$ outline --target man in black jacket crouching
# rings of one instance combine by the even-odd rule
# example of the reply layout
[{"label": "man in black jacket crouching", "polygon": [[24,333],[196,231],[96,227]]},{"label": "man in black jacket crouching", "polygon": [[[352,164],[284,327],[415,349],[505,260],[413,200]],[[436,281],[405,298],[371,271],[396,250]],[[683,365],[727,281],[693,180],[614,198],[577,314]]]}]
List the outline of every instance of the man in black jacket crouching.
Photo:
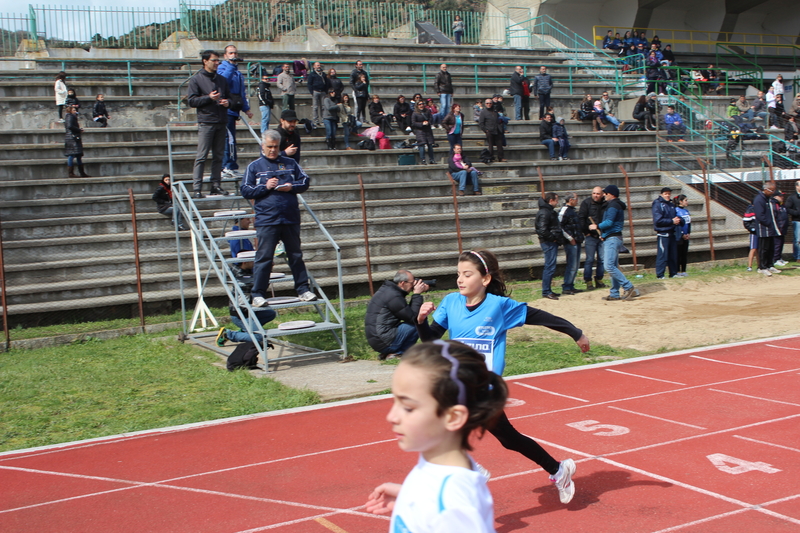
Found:
[{"label": "man in black jacket crouching", "polygon": [[[381,360],[400,355],[418,340],[418,334],[414,322],[423,303],[422,293],[428,290],[429,286],[421,280],[416,280],[410,271],[404,270],[399,270],[391,281],[386,281],[373,296],[368,305],[365,321],[365,335],[370,346],[378,352]],[[413,292],[410,304],[405,300],[408,293]]]}]

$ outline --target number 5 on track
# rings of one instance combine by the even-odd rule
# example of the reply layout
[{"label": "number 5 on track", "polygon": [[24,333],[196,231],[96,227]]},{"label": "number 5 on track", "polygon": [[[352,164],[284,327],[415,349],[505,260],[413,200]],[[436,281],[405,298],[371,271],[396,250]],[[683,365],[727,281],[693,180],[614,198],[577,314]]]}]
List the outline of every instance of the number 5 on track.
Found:
[{"label": "number 5 on track", "polygon": [[[592,435],[601,436],[618,436],[626,434],[630,432],[628,428],[623,426],[607,424],[602,424],[594,420],[585,420],[583,421],[565,424],[568,426],[585,432],[594,432]],[[595,431],[601,429],[606,430],[607,431]]]}]

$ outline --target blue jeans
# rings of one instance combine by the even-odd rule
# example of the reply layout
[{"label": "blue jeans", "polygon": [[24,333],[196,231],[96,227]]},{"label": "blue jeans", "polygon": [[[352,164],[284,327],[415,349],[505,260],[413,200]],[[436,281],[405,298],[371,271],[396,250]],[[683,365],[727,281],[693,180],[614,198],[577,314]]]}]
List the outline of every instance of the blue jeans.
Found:
[{"label": "blue jeans", "polygon": [[672,136],[676,135],[682,139],[686,132],[686,127],[682,124],[667,124],[666,126],[667,134],[668,138]]},{"label": "blue jeans", "polygon": [[418,146],[420,156],[421,160],[425,161],[425,149],[426,145],[428,147],[428,151],[430,162],[434,162],[434,155],[433,146],[429,144],[428,145],[424,144]]},{"label": "blue jeans", "polygon": [[462,134],[452,134],[448,133],[447,136],[448,141],[450,145],[450,151],[453,152],[455,144],[462,145]]},{"label": "blue jeans", "polygon": [[335,140],[336,133],[338,128],[337,129],[338,122],[334,119],[324,119],[324,123],[326,134],[326,138]]},{"label": "blue jeans", "polygon": [[455,31],[454,34],[454,40],[456,45],[460,45],[461,43],[462,38],[463,34],[463,31]]},{"label": "blue jeans", "polygon": [[609,273],[612,281],[610,292],[610,297],[620,297],[620,289],[627,290],[633,288],[633,283],[628,280],[619,268],[619,251],[623,244],[621,236],[613,236],[605,239],[603,253],[603,264],[605,271]]},{"label": "blue jeans", "polygon": [[575,290],[574,283],[579,264],[580,250],[580,242],[574,245],[567,243],[564,247],[566,258],[566,266],[563,284],[563,290]]},{"label": "blue jeans", "polygon": [[620,122],[616,117],[606,114],[605,116],[605,120],[609,122],[613,125],[614,125],[617,130],[619,127]]},{"label": "blue jeans", "polygon": [[[235,331],[227,328],[225,335],[227,339],[233,342],[245,342],[252,341],[262,345],[263,341],[261,334],[255,333],[252,340],[248,333],[244,324],[238,315],[232,315],[230,318],[233,324],[238,327],[242,331]],[[251,315],[247,320],[253,332],[257,331],[258,326],[256,320],[263,326],[274,319],[277,315],[276,311],[270,308],[263,308],[255,311],[255,321]]]},{"label": "blue jeans", "polygon": [[541,141],[541,145],[542,144],[548,147],[549,153],[550,158],[552,159],[556,157],[555,150],[555,141],[553,141],[550,137],[549,139],[545,139]]},{"label": "blue jeans", "polygon": [[756,116],[761,117],[764,121],[764,126],[768,126],[768,112],[763,112],[754,113],[753,108],[744,113],[740,116],[748,120],[748,121],[753,120]]},{"label": "blue jeans", "polygon": [[180,226],[183,223],[181,214],[179,210],[175,210],[172,206],[163,211],[161,214],[172,219],[174,214],[176,225]]},{"label": "blue jeans", "polygon": [[222,166],[223,169],[236,170],[239,168],[237,161],[236,134],[236,123],[239,118],[228,115],[227,129],[225,149]]},{"label": "blue jeans", "polygon": [[603,261],[604,247],[604,241],[598,237],[592,236],[586,236],[584,241],[585,253],[584,271],[583,275],[584,279],[588,284],[592,279],[592,268],[596,258],[597,262],[594,279],[598,280],[602,280],[604,273]]},{"label": "blue jeans", "polygon": [[388,354],[392,353],[400,355],[414,344],[415,344],[419,337],[416,327],[402,322],[398,327],[394,341],[388,348],[386,353]]},{"label": "blue jeans", "polygon": [[350,148],[350,130],[349,123],[346,122],[342,124],[344,140],[345,148]]},{"label": "blue jeans", "polygon": [[472,183],[474,193],[480,191],[479,180],[477,171],[473,170],[468,172],[467,170],[462,170],[452,174],[453,179],[459,182],[459,190],[463,191],[465,190],[468,178],[470,178]]},{"label": "blue jeans", "polygon": [[568,139],[559,139],[559,157],[566,158],[568,157],[568,153],[571,146]]},{"label": "blue jeans", "polygon": [[800,261],[800,221],[792,221],[793,233],[793,256],[795,261]]},{"label": "blue jeans", "polygon": [[70,155],[69,157],[68,155],[68,166],[74,166],[74,163],[77,163],[79,165],[83,164],[82,163],[82,156],[74,156]]},{"label": "blue jeans", "polygon": [[546,113],[547,108],[550,107],[550,93],[549,92],[545,93],[538,93],[539,103],[539,120],[543,119]]},{"label": "blue jeans", "polygon": [[522,120],[523,115],[522,108],[522,95],[513,95],[514,104],[515,112],[515,120]]},{"label": "blue jeans", "polygon": [[552,294],[551,286],[551,282],[556,269],[558,248],[559,244],[552,242],[540,241],[540,245],[544,253],[545,262],[542,277],[542,295]]},{"label": "blue jeans", "polygon": [[262,134],[269,128],[269,124],[271,117],[271,108],[267,106],[261,106],[259,107],[261,114],[261,128],[260,130]]},{"label": "blue jeans", "polygon": [[440,96],[440,106],[438,114],[437,112],[438,118],[437,124],[441,122],[449,113],[451,108],[453,99],[453,94],[448,94],[442,93],[438,96]]},{"label": "blue jeans", "polygon": [[657,234],[657,250],[656,267],[655,271],[657,278],[664,277],[665,271],[668,267],[670,277],[673,277],[678,272],[677,263],[677,242],[672,231],[665,235]]}]

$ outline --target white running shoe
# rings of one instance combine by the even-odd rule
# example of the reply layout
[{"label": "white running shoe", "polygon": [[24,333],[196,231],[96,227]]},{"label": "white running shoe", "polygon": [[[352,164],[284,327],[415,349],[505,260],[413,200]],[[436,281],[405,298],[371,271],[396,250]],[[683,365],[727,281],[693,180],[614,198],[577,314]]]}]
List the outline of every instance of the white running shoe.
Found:
[{"label": "white running shoe", "polygon": [[576,470],[576,463],[571,459],[566,459],[560,463],[559,469],[555,476],[550,476],[550,480],[555,484],[558,490],[561,503],[566,504],[572,500],[575,492],[575,486],[572,481],[572,477]]},{"label": "white running shoe", "polygon": [[311,291],[307,291],[297,297],[304,302],[308,302],[317,300],[317,296]]},{"label": "white running shoe", "polygon": [[771,270],[763,269],[758,269],[757,272],[764,275],[768,277],[772,276],[772,273],[769,271]]},{"label": "white running shoe", "polygon": [[223,169],[221,173],[221,177],[226,178],[234,178],[236,177],[235,172],[229,169]]},{"label": "white running shoe", "polygon": [[786,266],[788,263],[786,261],[782,260],[778,260],[777,262],[776,260],[774,264],[777,266]]},{"label": "white running shoe", "polygon": [[781,271],[773,266],[774,267],[770,267],[769,270],[772,273],[781,273]]},{"label": "white running shoe", "polygon": [[252,303],[252,307],[262,307],[267,306],[267,300],[264,298],[259,296],[255,296],[257,297],[254,297]]},{"label": "white running shoe", "polygon": [[412,133],[412,129],[411,127],[407,127],[405,130],[405,131],[410,133],[411,131]]}]

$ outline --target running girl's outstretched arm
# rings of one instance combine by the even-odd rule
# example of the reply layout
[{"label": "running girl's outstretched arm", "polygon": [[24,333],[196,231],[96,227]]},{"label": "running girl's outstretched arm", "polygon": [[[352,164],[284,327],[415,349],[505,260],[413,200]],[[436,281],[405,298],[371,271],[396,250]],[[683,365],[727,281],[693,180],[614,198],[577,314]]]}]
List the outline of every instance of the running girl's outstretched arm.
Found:
[{"label": "running girl's outstretched arm", "polygon": [[381,515],[391,513],[394,507],[398,495],[401,488],[401,484],[391,483],[384,483],[373,490],[369,497],[364,510],[369,513]]},{"label": "running girl's outstretched arm", "polygon": [[433,320],[433,325],[429,325],[426,317],[436,309],[435,305],[431,302],[425,302],[421,307],[417,318],[416,325],[419,336],[423,343],[439,339],[443,336],[446,331],[446,329]]},{"label": "running girl's outstretched arm", "polygon": [[583,332],[567,320],[549,313],[545,311],[528,306],[527,309],[525,324],[542,326],[570,336],[578,345],[582,352],[587,352],[590,348],[590,344],[588,339]]}]

